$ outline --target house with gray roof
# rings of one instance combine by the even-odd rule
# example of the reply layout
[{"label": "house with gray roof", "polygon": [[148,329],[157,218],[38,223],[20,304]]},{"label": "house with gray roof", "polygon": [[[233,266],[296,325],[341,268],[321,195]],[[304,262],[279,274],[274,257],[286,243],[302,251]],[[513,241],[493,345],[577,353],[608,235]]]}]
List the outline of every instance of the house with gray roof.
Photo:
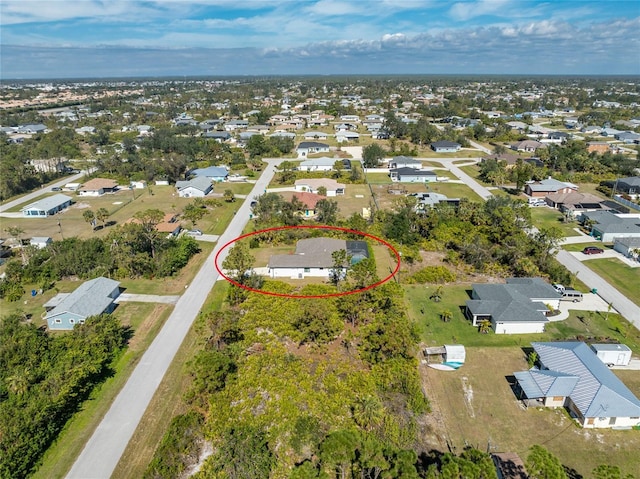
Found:
[{"label": "house with gray roof", "polygon": [[473,284],[472,289],[472,299],[467,301],[465,313],[474,326],[479,326],[482,321],[489,320],[493,329],[496,334],[513,334],[536,333],[544,332],[545,326],[548,322],[547,315],[550,311],[559,309],[561,295],[549,284],[540,278],[508,278],[505,284]]},{"label": "house with gray roof", "polygon": [[591,236],[603,242],[613,242],[615,238],[640,238],[640,214],[617,214],[608,210],[603,211],[597,211],[585,212],[580,215],[581,222],[587,222],[591,223]]},{"label": "house with gray roof", "polygon": [[24,217],[33,218],[45,218],[65,209],[70,206],[72,202],[72,198],[63,194],[57,194],[42,199],[26,206],[21,209]]},{"label": "house with gray roof", "polygon": [[300,162],[298,168],[299,171],[332,171],[336,162],[340,159],[325,157],[309,159]]},{"label": "house with gray roof", "polygon": [[429,192],[427,193],[416,193],[409,195],[415,197],[417,201],[416,205],[414,207],[414,211],[419,212],[424,212],[432,208],[436,205],[441,203],[450,205],[456,207],[460,205],[460,198],[449,198],[445,195],[433,192]]},{"label": "house with gray roof", "polygon": [[212,191],[213,187],[210,179],[205,176],[199,176],[187,181],[177,181],[176,186],[179,196],[184,198],[195,197],[201,197],[205,196]]},{"label": "house with gray roof", "polygon": [[[365,241],[349,241],[331,238],[311,238],[297,241],[295,252],[291,254],[271,255],[268,264],[268,273],[271,278],[280,278],[303,279],[307,277],[316,277],[329,278],[334,267],[333,253],[344,249],[350,258],[351,265],[369,257],[368,246]],[[341,268],[341,275],[345,276],[348,268]]]},{"label": "house with gray roof", "polygon": [[533,342],[532,346],[538,356],[539,367],[535,367],[527,371],[515,372],[517,397],[527,404],[551,407],[565,407],[573,418],[584,428],[629,428],[640,425],[640,401],[608,367],[597,357],[596,353],[583,342]]},{"label": "house with gray roof", "polygon": [[225,131],[208,131],[202,135],[206,138],[209,138],[214,140],[220,143],[225,142],[231,139],[231,135],[229,132]]},{"label": "house with gray roof", "polygon": [[640,195],[640,176],[629,177],[621,178],[617,179],[615,183],[615,188],[616,192],[622,192],[634,197]]},{"label": "house with gray roof", "polygon": [[302,141],[298,146],[296,150],[298,157],[306,157],[311,154],[322,153],[329,153],[330,149],[329,145],[323,143],[310,141]]},{"label": "house with gray roof", "polygon": [[634,238],[615,238],[614,242],[613,249],[627,257],[632,258],[639,258],[640,256],[636,251],[640,251],[640,237]]},{"label": "house with gray roof", "polygon": [[85,282],[71,293],[60,293],[44,305],[46,311],[45,316],[49,329],[54,330],[72,330],[76,324],[83,324],[88,317],[112,312],[115,307],[114,301],[120,294],[119,282],[104,277],[100,277]]}]

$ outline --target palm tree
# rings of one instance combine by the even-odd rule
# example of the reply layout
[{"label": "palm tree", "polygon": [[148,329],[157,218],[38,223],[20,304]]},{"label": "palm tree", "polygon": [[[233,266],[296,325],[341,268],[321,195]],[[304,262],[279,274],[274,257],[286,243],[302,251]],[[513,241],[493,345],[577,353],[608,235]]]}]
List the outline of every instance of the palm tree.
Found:
[{"label": "palm tree", "polygon": [[110,215],[109,211],[105,208],[99,208],[96,213],[95,215],[97,220],[101,222],[102,222],[103,229],[106,221],[106,220]]},{"label": "palm tree", "polygon": [[84,220],[92,226],[92,231],[94,228],[95,213],[91,210],[87,210],[83,212],[83,216]]},{"label": "palm tree", "polygon": [[4,229],[10,236],[18,241],[20,248],[21,255],[23,264],[25,260],[24,249],[22,243],[22,235],[24,234],[24,230],[22,228],[15,226],[11,226]]},{"label": "palm tree", "polygon": [[478,324],[479,328],[479,332],[483,334],[488,334],[491,329],[491,321],[488,319],[482,319]]},{"label": "palm tree", "polygon": [[442,298],[443,292],[443,288],[442,286],[438,286],[431,295],[429,298],[435,302],[440,302]]},{"label": "palm tree", "polygon": [[440,313],[440,316],[443,322],[450,322],[453,316],[452,312],[449,310],[445,310]]}]

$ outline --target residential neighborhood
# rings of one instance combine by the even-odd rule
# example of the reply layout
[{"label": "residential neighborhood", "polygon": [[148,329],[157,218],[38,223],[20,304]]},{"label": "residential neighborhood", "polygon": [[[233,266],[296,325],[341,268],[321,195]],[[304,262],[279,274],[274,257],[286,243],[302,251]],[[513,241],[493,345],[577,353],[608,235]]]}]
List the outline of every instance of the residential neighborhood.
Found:
[{"label": "residential neighborhood", "polygon": [[[41,341],[51,376],[63,363],[51,359],[60,348],[94,347],[102,353],[69,352],[72,358],[84,357],[97,376],[82,375],[81,408],[67,408],[47,433],[48,445],[24,458],[11,451],[11,464],[55,477],[86,477],[89,462],[120,477],[141,477],[175,457],[162,444],[175,434],[191,444],[181,425],[198,434],[193,457],[175,461],[223,471],[215,449],[253,437],[255,458],[266,450],[280,469],[262,477],[289,477],[305,463],[320,477],[327,446],[343,437],[384,442],[389,464],[404,454],[428,454],[434,471],[448,454],[463,461],[471,443],[495,474],[532,453],[541,444],[577,477],[592,477],[597,467],[616,466],[626,474],[640,474],[628,451],[640,448],[640,298],[640,191],[638,82],[585,77],[570,83],[551,78],[541,82],[520,78],[443,78],[426,76],[378,82],[370,78],[207,78],[8,83],[0,87],[2,175],[0,179],[0,303],[6,336]],[[45,431],[46,418],[29,419],[21,401],[33,400],[43,381],[16,364],[0,378],[0,399],[20,411],[12,421]],[[464,361],[448,360],[446,351],[464,351]],[[76,421],[91,424],[82,432],[65,429]],[[48,458],[54,453],[68,457],[61,464]]]}]

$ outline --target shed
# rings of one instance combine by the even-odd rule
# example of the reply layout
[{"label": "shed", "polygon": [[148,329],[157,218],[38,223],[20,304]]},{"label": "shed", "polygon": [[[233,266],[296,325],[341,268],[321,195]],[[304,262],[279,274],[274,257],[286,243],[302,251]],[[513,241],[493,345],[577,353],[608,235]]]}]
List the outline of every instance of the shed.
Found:
[{"label": "shed", "polygon": [[592,344],[591,349],[595,352],[597,357],[605,364],[610,367],[613,366],[627,366],[631,359],[632,352],[630,348],[623,344]]},{"label": "shed", "polygon": [[464,345],[444,345],[445,353],[444,359],[446,364],[451,362],[463,364],[466,358],[466,353]]},{"label": "shed", "polygon": [[51,244],[53,241],[51,237],[32,237],[30,240],[30,245],[38,247],[40,249],[44,248]]}]

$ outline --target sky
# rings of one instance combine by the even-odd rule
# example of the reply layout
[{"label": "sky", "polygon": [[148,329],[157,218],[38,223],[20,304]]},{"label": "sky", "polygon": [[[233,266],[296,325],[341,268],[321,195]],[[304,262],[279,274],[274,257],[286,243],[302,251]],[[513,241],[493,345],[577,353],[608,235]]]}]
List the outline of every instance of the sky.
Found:
[{"label": "sky", "polygon": [[0,0],[0,76],[1,80],[65,78],[257,75],[395,74],[469,74],[640,75],[640,0],[467,0],[82,0]]}]

